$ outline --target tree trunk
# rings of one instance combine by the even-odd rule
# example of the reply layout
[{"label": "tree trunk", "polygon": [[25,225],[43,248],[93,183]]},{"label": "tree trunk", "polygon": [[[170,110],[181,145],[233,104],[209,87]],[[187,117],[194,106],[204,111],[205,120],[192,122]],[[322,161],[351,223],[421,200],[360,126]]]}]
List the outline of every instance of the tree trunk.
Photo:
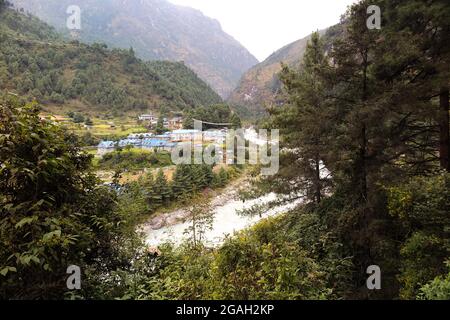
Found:
[{"label": "tree trunk", "polygon": [[366,126],[364,123],[361,132],[361,143],[360,150],[361,172],[361,193],[364,200],[367,201],[367,178],[366,157],[367,141],[366,134]]},{"label": "tree trunk", "polygon": [[321,187],[320,168],[320,160],[319,156],[316,156],[315,163],[316,169],[315,167],[316,180],[315,184],[316,190],[316,200],[317,204],[320,204],[321,200]]},{"label": "tree trunk", "polygon": [[449,118],[449,87],[445,88],[442,88],[440,94],[440,106],[439,115],[440,137],[440,163],[442,168],[450,172],[450,168],[449,151],[450,147]]}]

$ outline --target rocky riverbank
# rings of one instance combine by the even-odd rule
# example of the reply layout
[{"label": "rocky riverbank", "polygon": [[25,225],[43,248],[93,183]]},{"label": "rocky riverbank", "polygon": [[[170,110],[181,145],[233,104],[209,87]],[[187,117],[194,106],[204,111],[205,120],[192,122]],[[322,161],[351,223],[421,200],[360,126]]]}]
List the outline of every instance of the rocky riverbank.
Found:
[{"label": "rocky riverbank", "polygon": [[[190,206],[179,208],[170,212],[158,214],[142,225],[142,230],[145,234],[153,230],[158,230],[165,227],[168,227],[186,222],[190,217],[190,211],[189,213]],[[238,199],[238,194],[240,189],[248,185],[247,177],[242,177],[233,181],[225,188],[218,190],[213,190],[209,189],[204,192],[203,196],[211,201],[210,205],[212,210],[217,208],[232,200]]]}]

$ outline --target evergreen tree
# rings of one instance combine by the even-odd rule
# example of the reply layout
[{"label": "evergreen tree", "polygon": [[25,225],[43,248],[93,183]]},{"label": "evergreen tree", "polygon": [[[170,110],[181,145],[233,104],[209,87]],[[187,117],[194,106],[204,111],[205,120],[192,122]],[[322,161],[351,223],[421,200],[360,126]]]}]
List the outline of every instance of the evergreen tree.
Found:
[{"label": "evergreen tree", "polygon": [[[288,189],[280,189],[279,192],[290,193],[294,188],[297,192],[302,189],[307,197],[319,204],[329,181],[321,176],[325,176],[324,163],[328,151],[329,137],[328,125],[330,121],[326,104],[325,93],[324,76],[328,63],[325,57],[324,47],[318,33],[314,33],[308,45],[299,72],[284,66],[281,76],[288,102],[283,108],[274,108],[270,110],[272,117],[271,127],[282,128],[283,140],[283,146],[287,151],[282,154],[280,160],[285,169],[271,179],[281,181],[283,185],[290,185]],[[285,184],[288,181],[296,181],[297,183]]]},{"label": "evergreen tree", "polygon": [[153,192],[158,194],[160,198],[157,198],[161,201],[160,205],[167,204],[169,203],[172,197],[172,194],[165,175],[162,169],[160,169],[157,174],[156,177],[155,182],[153,186]]},{"label": "evergreen tree", "polygon": [[221,187],[225,186],[229,179],[227,171],[223,167],[219,170],[218,177],[218,182]]},{"label": "evergreen tree", "polygon": [[163,134],[165,131],[164,123],[164,119],[163,116],[160,116],[158,119],[155,131],[157,135],[158,134]]},{"label": "evergreen tree", "polygon": [[[403,130],[402,135],[398,140],[406,142],[409,149],[408,162],[415,171],[425,172],[430,170],[430,164],[436,161],[434,140],[438,149],[440,164],[443,169],[449,171],[449,84],[450,72],[448,65],[450,58],[450,45],[448,41],[450,34],[450,24],[448,19],[450,8],[447,1],[439,0],[428,3],[418,0],[399,2],[386,0],[381,2],[384,12],[383,38],[379,41],[377,73],[378,80],[386,82],[384,90],[390,94],[389,103],[397,106],[398,112],[402,114],[402,120]],[[439,136],[435,135],[436,127],[439,131]],[[412,148],[413,143],[417,148]]]}]

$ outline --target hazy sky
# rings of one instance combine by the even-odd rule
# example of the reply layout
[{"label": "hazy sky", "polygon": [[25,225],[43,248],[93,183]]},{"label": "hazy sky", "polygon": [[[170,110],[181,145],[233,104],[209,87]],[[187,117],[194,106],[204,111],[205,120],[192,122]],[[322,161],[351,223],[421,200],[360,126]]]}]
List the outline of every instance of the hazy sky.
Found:
[{"label": "hazy sky", "polygon": [[169,0],[170,2],[198,9],[208,16],[217,19],[221,24],[223,29],[241,43],[254,55],[261,61],[268,57],[273,52],[290,43],[306,36],[317,29],[323,29],[339,22],[341,16],[346,10],[347,6],[357,1],[355,0]]}]

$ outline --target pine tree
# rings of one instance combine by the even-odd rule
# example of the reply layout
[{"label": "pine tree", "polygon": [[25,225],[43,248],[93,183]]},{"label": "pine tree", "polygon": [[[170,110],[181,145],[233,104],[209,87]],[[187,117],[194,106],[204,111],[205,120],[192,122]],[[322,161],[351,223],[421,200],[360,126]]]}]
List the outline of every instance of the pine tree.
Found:
[{"label": "pine tree", "polygon": [[196,191],[200,191],[204,189],[207,185],[206,176],[202,166],[200,165],[193,165],[195,166],[191,166],[192,178],[192,185],[194,190]]},{"label": "pine tree", "polygon": [[160,196],[161,201],[162,201],[161,205],[164,204],[168,204],[170,201],[172,197],[172,193],[169,185],[168,184],[166,177],[162,169],[160,169],[157,174],[156,177],[154,187],[155,192],[158,192]]},{"label": "pine tree", "polygon": [[172,183],[172,188],[174,197],[178,200],[185,200],[187,197],[192,196],[193,191],[192,187],[192,183],[190,169],[190,165],[178,165],[176,169]]},{"label": "pine tree", "polygon": [[[429,171],[429,165],[436,161],[434,139],[437,143],[440,164],[443,169],[450,171],[449,150],[449,86],[450,70],[448,66],[450,59],[450,24],[448,18],[450,14],[450,6],[446,0],[433,1],[429,3],[417,0],[398,2],[387,0],[381,2],[384,9],[385,25],[383,29],[384,37],[379,43],[379,54],[378,79],[389,84],[385,90],[393,92],[401,92],[391,99],[391,103],[399,106],[404,115],[404,134],[401,138],[407,142],[410,149],[413,144],[417,146],[408,161],[418,171],[424,172]],[[439,136],[435,136],[436,127],[439,131]]]},{"label": "pine tree", "polygon": [[211,186],[213,181],[214,175],[212,168],[212,166],[204,164],[202,165],[202,169],[204,176],[205,182],[205,186]]},{"label": "pine tree", "polygon": [[163,134],[165,132],[164,123],[164,119],[161,115],[158,119],[155,131],[157,135],[158,134]]},{"label": "pine tree", "polygon": [[150,211],[155,211],[158,207],[158,202],[160,202],[160,198],[156,193],[155,195],[155,190],[154,185],[155,187],[155,181],[154,177],[152,173],[150,173],[145,176],[143,183],[143,185],[145,189],[144,193],[147,200]]},{"label": "pine tree", "polygon": [[227,184],[229,178],[228,175],[227,171],[223,167],[219,170],[218,177],[219,186],[223,187],[224,186]]},{"label": "pine tree", "polygon": [[291,189],[285,193],[290,193],[292,188],[304,191],[309,199],[313,199],[316,203],[320,203],[328,181],[322,178],[323,172],[323,163],[327,150],[327,118],[325,102],[323,78],[327,64],[323,44],[318,33],[314,33],[308,45],[299,71],[295,71],[284,65],[281,76],[288,103],[281,108],[271,109],[273,122],[271,127],[282,128],[283,140],[283,147],[287,150],[280,159],[286,168],[275,179],[283,181],[297,181],[296,185],[290,184]]}]

